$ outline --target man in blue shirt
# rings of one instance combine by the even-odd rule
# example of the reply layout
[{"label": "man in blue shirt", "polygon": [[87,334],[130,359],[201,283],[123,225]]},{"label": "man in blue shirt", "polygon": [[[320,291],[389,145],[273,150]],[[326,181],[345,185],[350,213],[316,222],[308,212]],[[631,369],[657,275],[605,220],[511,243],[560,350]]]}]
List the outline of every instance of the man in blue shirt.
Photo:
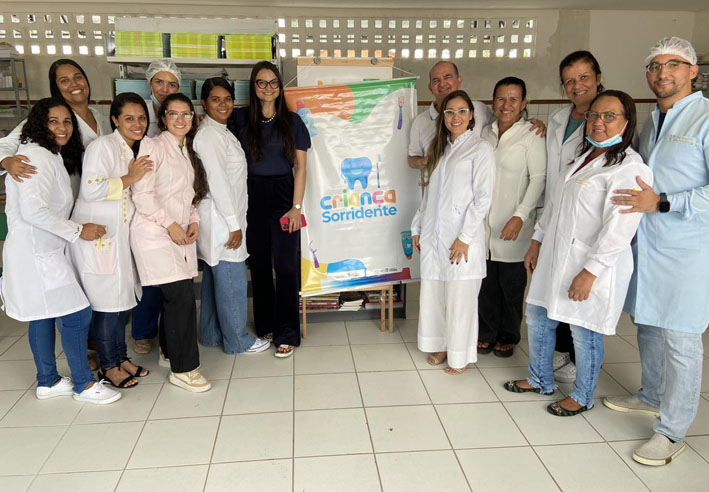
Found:
[{"label": "man in blue shirt", "polygon": [[636,396],[604,398],[604,404],[613,410],[655,415],[654,436],[633,452],[633,460],[643,464],[657,466],[667,464],[685,449],[684,438],[697,412],[700,396],[703,356],[702,335],[709,322],[709,101],[700,92],[692,93],[692,81],[698,73],[696,52],[688,41],[673,37],[660,40],[651,50],[646,62],[648,85],[657,97],[657,107],[645,125],[639,139],[639,152],[654,174],[653,188],[638,178],[638,187],[633,190],[617,190],[612,203],[631,206],[624,213],[641,212],[645,214],[633,243],[635,269],[627,296],[624,310],[630,314],[638,328],[638,339],[642,368],[642,386]]}]

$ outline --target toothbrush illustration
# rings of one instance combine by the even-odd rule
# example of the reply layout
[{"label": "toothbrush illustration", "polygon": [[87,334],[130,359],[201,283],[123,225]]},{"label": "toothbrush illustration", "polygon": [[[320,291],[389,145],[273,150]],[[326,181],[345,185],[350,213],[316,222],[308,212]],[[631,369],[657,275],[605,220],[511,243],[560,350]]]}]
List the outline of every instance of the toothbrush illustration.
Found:
[{"label": "toothbrush illustration", "polygon": [[404,97],[400,96],[398,99],[399,113],[397,129],[400,130],[402,129],[403,121],[403,113]]},{"label": "toothbrush illustration", "polygon": [[320,265],[318,260],[316,254],[315,254],[317,250],[313,248],[312,241],[310,241],[309,244],[309,248],[314,260],[314,265],[316,269],[319,268]]}]

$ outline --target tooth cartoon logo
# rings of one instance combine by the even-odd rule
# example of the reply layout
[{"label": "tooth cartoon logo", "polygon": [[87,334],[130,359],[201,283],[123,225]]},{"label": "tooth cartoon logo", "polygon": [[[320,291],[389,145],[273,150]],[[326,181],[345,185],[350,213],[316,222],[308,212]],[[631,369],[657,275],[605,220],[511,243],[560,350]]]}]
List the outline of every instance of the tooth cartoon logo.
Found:
[{"label": "tooth cartoon logo", "polygon": [[345,183],[350,190],[354,190],[355,184],[358,180],[363,189],[368,188],[368,177],[373,167],[371,160],[366,157],[360,157],[358,158],[347,158],[342,161],[341,168],[342,177],[344,178]]}]

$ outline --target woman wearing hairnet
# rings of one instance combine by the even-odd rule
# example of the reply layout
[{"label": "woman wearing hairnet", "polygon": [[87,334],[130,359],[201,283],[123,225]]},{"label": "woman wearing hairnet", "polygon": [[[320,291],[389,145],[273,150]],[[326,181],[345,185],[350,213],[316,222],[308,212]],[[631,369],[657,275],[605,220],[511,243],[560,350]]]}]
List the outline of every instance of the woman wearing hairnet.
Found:
[{"label": "woman wearing hairnet", "polygon": [[168,59],[157,59],[150,63],[145,73],[146,80],[148,80],[151,91],[150,101],[146,100],[149,112],[149,126],[146,135],[150,137],[157,136],[160,132],[158,127],[156,115],[165,98],[169,95],[178,92],[181,82],[181,73],[179,69],[173,61]]}]

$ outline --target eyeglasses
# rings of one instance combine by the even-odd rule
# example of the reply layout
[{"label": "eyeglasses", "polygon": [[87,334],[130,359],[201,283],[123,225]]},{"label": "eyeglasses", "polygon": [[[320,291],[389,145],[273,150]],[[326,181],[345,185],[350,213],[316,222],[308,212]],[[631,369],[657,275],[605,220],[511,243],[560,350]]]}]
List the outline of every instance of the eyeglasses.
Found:
[{"label": "eyeglasses", "polygon": [[192,111],[188,112],[168,111],[167,110],[166,115],[167,116],[174,121],[178,120],[181,116],[184,120],[188,121],[192,120],[194,116],[194,112]]},{"label": "eyeglasses", "polygon": [[601,121],[605,123],[609,123],[615,120],[616,117],[621,116],[625,116],[624,113],[617,114],[613,112],[604,112],[600,113],[593,111],[586,111],[584,114],[585,119],[590,122],[595,122],[600,117]]},{"label": "eyeglasses", "polygon": [[262,89],[266,89],[268,85],[272,89],[278,89],[280,86],[280,81],[277,79],[273,79],[269,81],[268,81],[261,79],[257,79],[255,82],[256,86]]},{"label": "eyeglasses", "polygon": [[452,118],[456,115],[461,116],[459,117],[464,117],[470,112],[470,108],[460,108],[462,109],[455,110],[451,109],[447,109],[443,111],[445,117],[448,118]]},{"label": "eyeglasses", "polygon": [[683,64],[691,66],[692,64],[685,61],[672,59],[664,63],[653,62],[647,65],[646,68],[647,72],[654,74],[659,73],[663,66],[669,72],[674,72]]}]

